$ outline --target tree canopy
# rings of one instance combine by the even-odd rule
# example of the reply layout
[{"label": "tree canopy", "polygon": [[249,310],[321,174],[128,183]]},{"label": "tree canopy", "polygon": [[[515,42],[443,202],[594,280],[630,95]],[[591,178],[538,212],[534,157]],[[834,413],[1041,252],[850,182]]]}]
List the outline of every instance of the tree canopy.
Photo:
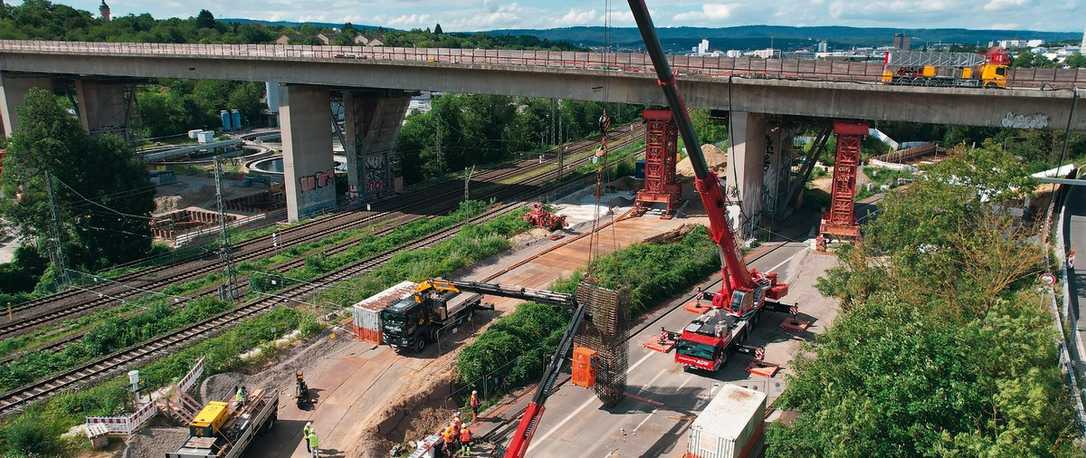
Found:
[{"label": "tree canopy", "polygon": [[844,312],[827,332],[813,343],[810,354],[799,358],[779,406],[801,412],[792,425],[771,427],[766,438],[771,456],[1063,456],[1073,454],[1074,425],[1059,368],[1051,318],[1036,288],[1036,275],[1046,267],[1044,249],[1030,238],[1035,234],[993,203],[1005,203],[1029,193],[1031,186],[1016,179],[1024,174],[1021,163],[1009,152],[989,143],[976,151],[960,147],[950,159],[933,168],[907,188],[887,196],[880,204],[879,217],[866,228],[863,242],[839,251],[840,264],[817,282],[821,292],[841,298]]},{"label": "tree canopy", "polygon": [[148,252],[152,243],[147,218],[153,207],[153,190],[143,165],[136,157],[130,145],[115,135],[88,135],[53,94],[45,89],[31,89],[18,112],[20,121],[11,138],[5,157],[2,178],[4,195],[9,196],[0,203],[0,213],[18,227],[20,234],[37,239],[45,238],[51,223],[50,206],[46,191],[46,172],[52,175],[62,223],[62,236],[68,244],[69,258],[74,264],[94,268],[136,258]]}]

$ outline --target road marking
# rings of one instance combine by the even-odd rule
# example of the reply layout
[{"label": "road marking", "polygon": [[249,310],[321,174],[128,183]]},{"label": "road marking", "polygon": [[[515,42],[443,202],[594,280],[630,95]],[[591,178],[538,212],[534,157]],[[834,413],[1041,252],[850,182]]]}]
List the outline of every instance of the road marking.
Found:
[{"label": "road marking", "polygon": [[683,388],[692,380],[693,380],[693,377],[689,376],[688,376],[680,386],[675,389],[675,392],[679,392]]},{"label": "road marking", "polygon": [[[527,451],[531,451],[538,443],[545,443],[548,438],[579,414],[590,405],[598,399],[592,396],[550,430],[538,438],[533,439],[532,443]],[[641,359],[627,369],[626,374],[628,375],[654,355],[654,352],[649,351]],[[782,265],[790,261],[802,251],[799,251],[775,266],[766,271],[773,271]],[[643,387],[639,393],[643,390],[663,374],[662,371],[648,384]],[[686,385],[691,379],[688,378],[679,389]]]},{"label": "road marking", "polygon": [[[529,447],[528,451],[530,451],[536,444],[543,443],[554,433],[562,428],[567,423],[594,402],[597,401],[597,397],[592,396],[549,431],[537,439],[533,439],[532,443]],[[638,361],[627,369],[626,374],[627,376],[634,370],[654,355],[654,352],[648,352]]]},{"label": "road marking", "polygon": [[646,384],[641,387],[641,389],[635,394],[640,394],[645,391],[645,389],[649,387],[667,372],[667,368],[663,369],[654,377]]},{"label": "road marking", "polygon": [[653,409],[632,431],[632,433],[636,433],[640,427],[644,425],[651,417],[651,416],[657,412],[657,409]]}]

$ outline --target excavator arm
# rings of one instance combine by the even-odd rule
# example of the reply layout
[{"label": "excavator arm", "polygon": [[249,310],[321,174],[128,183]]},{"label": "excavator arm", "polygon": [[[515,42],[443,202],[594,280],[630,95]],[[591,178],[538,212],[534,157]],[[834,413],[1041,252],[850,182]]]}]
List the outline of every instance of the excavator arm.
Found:
[{"label": "excavator arm", "polygon": [[575,334],[587,315],[587,306],[578,303],[574,295],[526,288],[510,288],[497,284],[439,279],[430,279],[422,282],[416,287],[416,293],[420,295],[428,294],[432,291],[443,292],[467,292],[520,299],[561,306],[571,307],[574,311],[573,318],[564,333],[558,347],[546,367],[543,378],[519,423],[514,436],[504,455],[507,458],[523,458],[544,412],[544,404],[554,386],[566,356],[571,350]]}]

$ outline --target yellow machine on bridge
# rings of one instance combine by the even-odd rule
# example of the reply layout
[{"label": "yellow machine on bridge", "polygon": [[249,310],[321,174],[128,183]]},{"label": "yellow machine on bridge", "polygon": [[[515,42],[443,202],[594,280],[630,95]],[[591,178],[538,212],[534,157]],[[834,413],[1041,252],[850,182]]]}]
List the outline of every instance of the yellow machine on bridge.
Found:
[{"label": "yellow machine on bridge", "polygon": [[1006,88],[1008,83],[1008,70],[1011,60],[1009,54],[1003,48],[993,48],[982,54],[976,53],[930,52],[895,50],[887,52],[884,59],[884,68],[881,80],[885,84],[924,86]]}]

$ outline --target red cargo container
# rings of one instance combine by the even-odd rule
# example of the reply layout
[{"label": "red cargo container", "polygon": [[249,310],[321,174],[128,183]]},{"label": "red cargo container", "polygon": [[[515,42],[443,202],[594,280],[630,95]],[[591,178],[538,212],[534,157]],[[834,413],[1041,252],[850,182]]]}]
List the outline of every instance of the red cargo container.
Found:
[{"label": "red cargo container", "polygon": [[352,326],[355,336],[360,340],[377,344],[381,344],[381,325],[380,312],[389,306],[414,293],[416,282],[404,281],[366,299],[352,306]]}]

